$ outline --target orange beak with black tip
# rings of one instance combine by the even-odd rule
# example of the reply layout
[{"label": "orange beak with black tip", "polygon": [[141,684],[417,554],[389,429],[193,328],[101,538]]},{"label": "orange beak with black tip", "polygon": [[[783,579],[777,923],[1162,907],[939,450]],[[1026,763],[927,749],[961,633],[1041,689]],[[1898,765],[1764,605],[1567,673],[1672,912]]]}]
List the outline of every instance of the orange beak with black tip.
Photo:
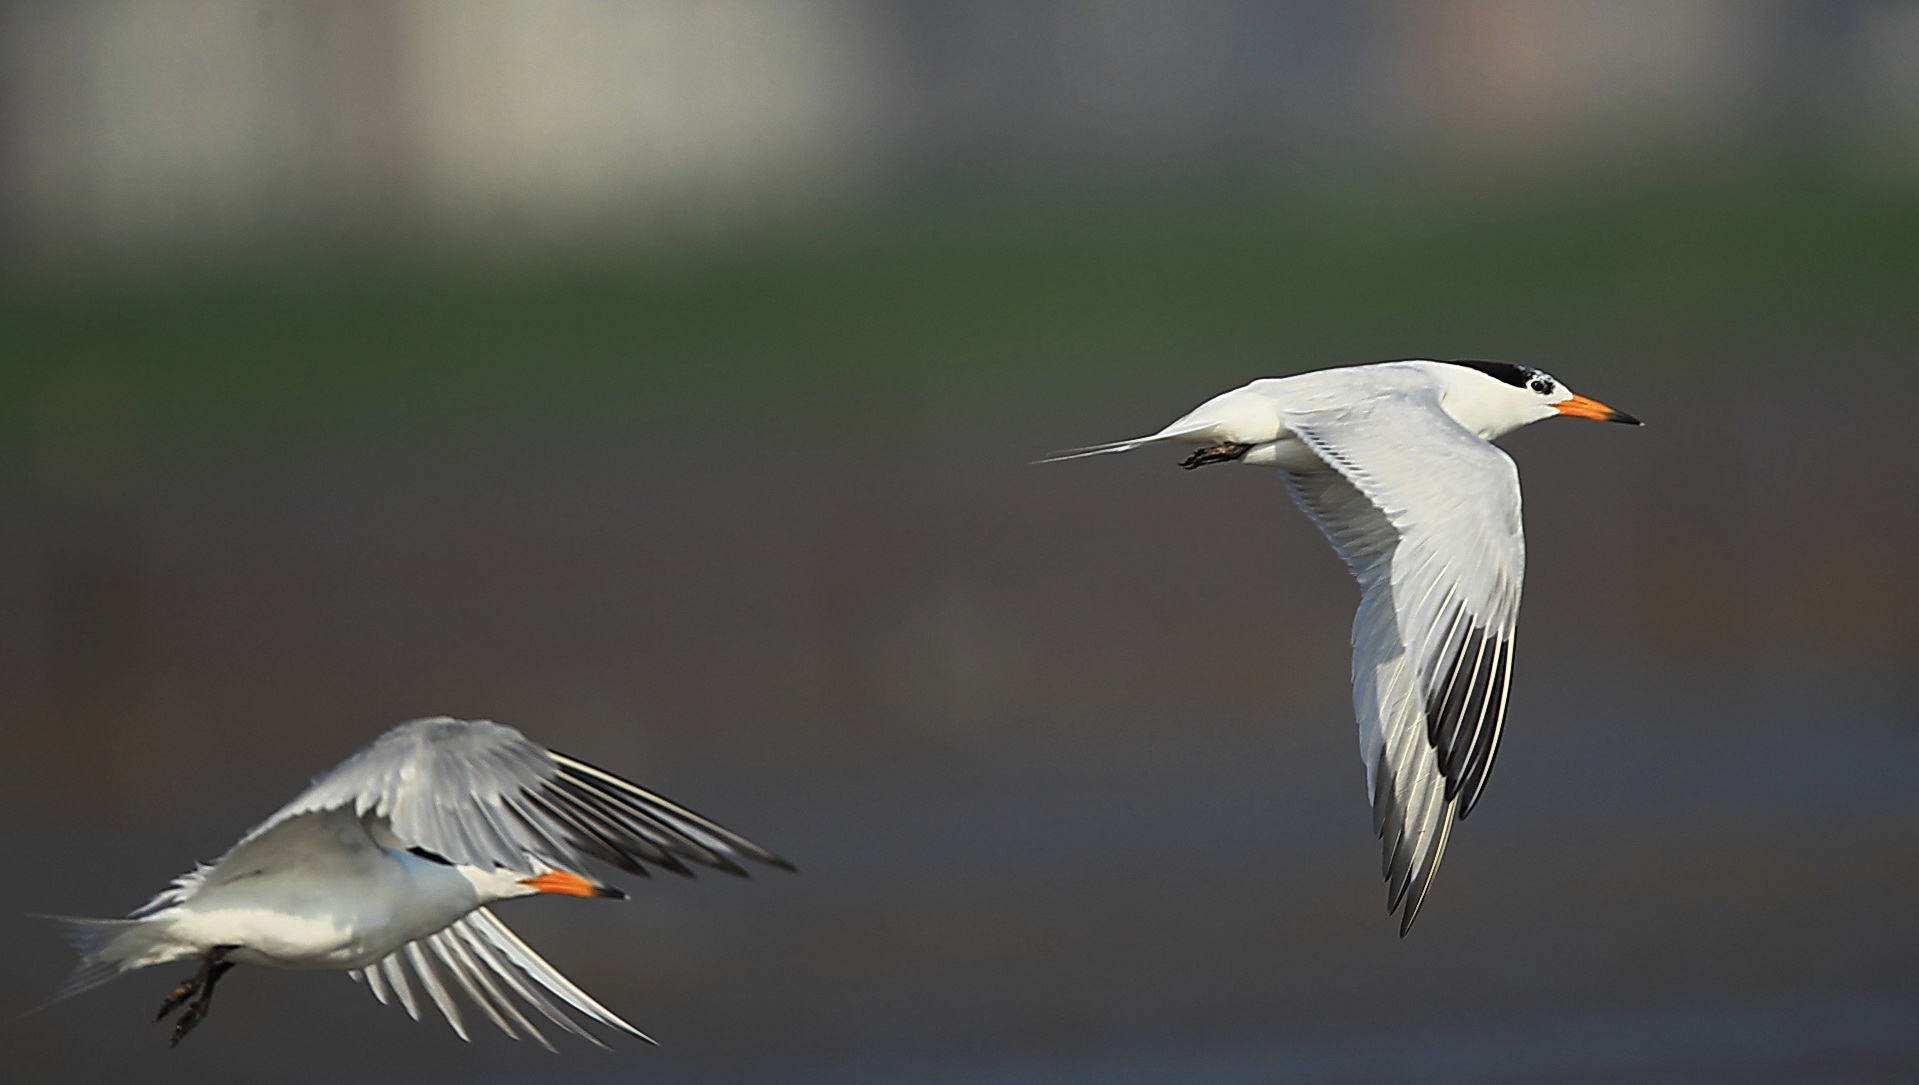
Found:
[{"label": "orange beak with black tip", "polygon": [[522,879],[520,883],[541,893],[582,897],[623,899],[627,896],[622,890],[591,882],[577,875],[568,872],[555,870],[532,878]]},{"label": "orange beak with black tip", "polygon": [[1612,422],[1635,425],[1644,424],[1635,417],[1583,396],[1573,394],[1571,398],[1553,405],[1556,411],[1562,415],[1599,421]]}]

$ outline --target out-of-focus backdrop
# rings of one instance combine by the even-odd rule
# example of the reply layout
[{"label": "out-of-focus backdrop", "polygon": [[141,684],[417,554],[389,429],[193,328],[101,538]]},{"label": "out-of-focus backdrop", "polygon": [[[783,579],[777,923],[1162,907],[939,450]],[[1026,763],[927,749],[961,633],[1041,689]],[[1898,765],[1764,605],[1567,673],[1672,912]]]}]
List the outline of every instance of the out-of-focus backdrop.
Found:
[{"label": "out-of-focus backdrop", "polygon": [[[563,0],[112,3],[0,5],[0,852],[8,856],[0,1061],[8,1081],[880,1083],[1883,1082],[1919,1080],[1919,451],[1919,4],[1906,0],[1184,0]],[[390,724],[440,712],[493,718],[646,782],[795,859],[802,874],[628,883],[630,902],[523,902],[500,912],[554,963],[663,1042],[562,1053],[412,1023],[339,975],[234,974],[208,1023],[176,1052],[147,1018],[177,970],[146,973],[24,1019],[70,966],[55,933],[19,913],[121,914]],[[1169,452],[1033,467],[1043,452],[1146,432],[1248,378],[1389,358],[1465,356],[1531,362],[1650,423],[1642,430],[1554,421],[1509,440],[1526,479],[1531,573],[1507,748],[1409,940],[1387,918],[1349,713],[1345,641],[1356,590],[1268,472],[1177,469]]]}]

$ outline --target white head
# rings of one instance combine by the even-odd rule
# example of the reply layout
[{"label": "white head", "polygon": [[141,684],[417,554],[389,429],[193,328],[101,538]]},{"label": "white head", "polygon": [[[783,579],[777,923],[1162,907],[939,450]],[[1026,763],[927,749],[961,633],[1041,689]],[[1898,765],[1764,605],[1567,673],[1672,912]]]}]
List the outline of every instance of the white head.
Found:
[{"label": "white head", "polygon": [[451,864],[472,886],[482,904],[519,897],[544,894],[623,899],[627,895],[620,890],[590,881],[568,871],[554,870],[532,877],[498,867],[488,870],[462,864]]},{"label": "white head", "polygon": [[1493,439],[1537,421],[1558,415],[1638,425],[1640,420],[1575,393],[1541,370],[1509,363],[1477,360],[1457,360],[1437,363],[1436,367],[1446,385],[1441,404],[1451,416],[1486,439]]}]

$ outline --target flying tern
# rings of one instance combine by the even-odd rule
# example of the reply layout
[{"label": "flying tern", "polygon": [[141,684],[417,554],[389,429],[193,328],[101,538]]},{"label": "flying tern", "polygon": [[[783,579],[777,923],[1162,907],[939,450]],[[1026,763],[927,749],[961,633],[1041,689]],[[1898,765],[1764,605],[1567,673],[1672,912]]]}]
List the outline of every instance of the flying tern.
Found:
[{"label": "flying tern", "polygon": [[158,1019],[184,1008],[171,1033],[175,1045],[206,1016],[216,982],[237,963],[306,971],[347,971],[384,1003],[395,999],[418,1021],[422,1001],[431,1000],[461,1039],[469,1038],[454,991],[459,991],[503,1032],[551,1046],[518,1003],[567,1031],[600,1043],[568,1014],[648,1039],[569,981],[496,919],[487,905],[526,895],[623,898],[626,894],[582,876],[588,858],[643,876],[648,864],[690,877],[689,862],[745,877],[742,859],[793,869],[785,860],[681,806],[589,763],[534,744],[517,730],[495,723],[438,717],[403,723],[360,750],[247,834],[221,858],[184,874],[123,920],[53,917],[83,958],[54,1001],[93,988],[131,970],[195,959],[199,968],[163,1000]]},{"label": "flying tern", "polygon": [[1444,852],[1452,823],[1469,815],[1487,782],[1505,719],[1524,560],[1520,488],[1515,463],[1490,441],[1555,415],[1639,425],[1638,419],[1575,393],[1541,370],[1502,362],[1408,360],[1326,370],[1258,381],[1217,396],[1151,436],[1063,452],[1046,462],[1124,451],[1158,443],[1197,446],[1181,467],[1231,462],[1280,468],[1292,499],[1325,535],[1363,589],[1352,632],[1354,702],[1376,831],[1382,839],[1389,914],[1401,910],[1400,935],[1410,930]]}]

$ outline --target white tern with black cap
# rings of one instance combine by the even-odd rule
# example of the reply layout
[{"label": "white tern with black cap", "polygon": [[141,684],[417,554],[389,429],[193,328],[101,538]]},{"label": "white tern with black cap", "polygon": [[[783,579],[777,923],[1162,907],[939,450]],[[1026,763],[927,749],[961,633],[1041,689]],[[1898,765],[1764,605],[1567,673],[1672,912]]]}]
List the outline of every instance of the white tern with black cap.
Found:
[{"label": "white tern with black cap", "polygon": [[1410,930],[1441,859],[1453,822],[1469,815],[1487,782],[1505,719],[1524,561],[1520,487],[1514,462],[1490,442],[1538,420],[1562,416],[1639,425],[1638,419],[1575,393],[1541,370],[1502,362],[1407,360],[1325,370],[1258,381],[1215,397],[1152,436],[1064,452],[1048,462],[1167,444],[1199,446],[1181,465],[1188,468],[1231,462],[1280,468],[1294,502],[1321,528],[1363,589],[1352,632],[1354,701],[1376,830],[1383,841],[1389,913],[1402,909],[1400,934]]},{"label": "white tern with black cap", "polygon": [[524,1010],[597,1044],[570,1014],[640,1037],[644,1035],[570,982],[494,917],[488,905],[524,896],[625,897],[623,893],[577,874],[590,858],[642,876],[649,865],[690,876],[688,862],[744,876],[743,859],[792,869],[785,860],[670,800],[583,761],[534,744],[510,726],[436,716],[397,726],[346,760],[246,835],[221,858],[184,874],[125,919],[53,918],[82,953],[80,966],[54,999],[69,997],[137,969],[184,960],[198,961],[198,969],[163,1000],[158,1018],[183,1010],[171,1034],[176,1044],[205,1017],[218,980],[238,963],[301,971],[345,971],[366,983],[381,1002],[397,999],[416,1020],[429,999],[463,1040],[467,1038],[456,990],[506,1034],[551,1046]]}]

